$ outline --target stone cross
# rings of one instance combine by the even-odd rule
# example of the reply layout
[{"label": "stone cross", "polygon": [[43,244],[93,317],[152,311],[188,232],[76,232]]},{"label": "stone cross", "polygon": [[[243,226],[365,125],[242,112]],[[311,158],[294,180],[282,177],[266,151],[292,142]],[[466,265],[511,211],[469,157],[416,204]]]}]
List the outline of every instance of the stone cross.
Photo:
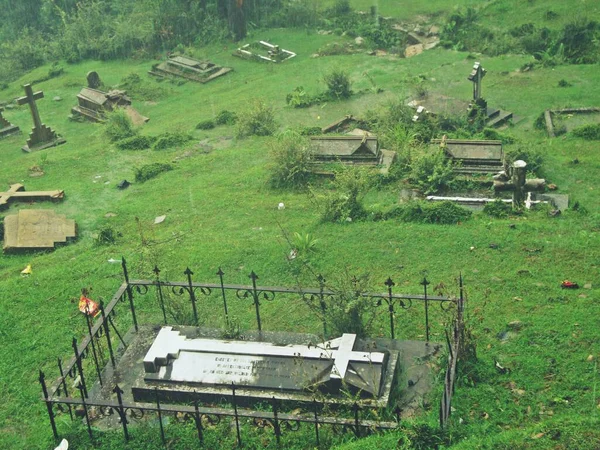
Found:
[{"label": "stone cross", "polygon": [[482,90],[481,86],[481,82],[487,71],[482,67],[480,62],[476,62],[473,67],[472,73],[468,76],[468,80],[473,82],[473,100],[476,101],[480,99],[481,97]]},{"label": "stone cross", "polygon": [[0,138],[16,133],[20,132],[19,127],[12,124],[7,120],[3,117],[2,113],[5,109],[0,107]]},{"label": "stone cross", "polygon": [[545,179],[526,179],[526,171],[527,165],[525,161],[517,160],[512,165],[509,172],[510,177],[510,181],[496,180],[494,182],[494,191],[512,191],[513,195],[513,208],[521,208],[523,205],[526,197],[526,193],[537,191],[543,191],[545,188]]},{"label": "stone cross", "polygon": [[34,125],[26,144],[22,149],[26,152],[43,149],[59,145],[65,143],[66,140],[58,136],[53,130],[42,123],[37,106],[36,101],[44,97],[43,91],[39,91],[34,93],[31,84],[24,85],[25,92],[25,96],[17,99],[17,103],[20,105],[28,104],[30,107]]},{"label": "stone cross", "polygon": [[64,190],[44,191],[25,191],[23,184],[12,184],[7,192],[0,192],[0,210],[6,207],[10,201],[17,200],[25,201],[44,200],[61,200],[64,196]]}]

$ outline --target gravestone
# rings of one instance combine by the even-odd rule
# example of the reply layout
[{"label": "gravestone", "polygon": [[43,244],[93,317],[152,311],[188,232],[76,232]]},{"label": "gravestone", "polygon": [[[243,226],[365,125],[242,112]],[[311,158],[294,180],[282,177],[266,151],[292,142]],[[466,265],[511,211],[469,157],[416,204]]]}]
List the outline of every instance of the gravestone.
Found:
[{"label": "gravestone", "polygon": [[496,173],[503,169],[504,163],[504,156],[503,152],[502,141],[494,140],[473,140],[447,139],[445,136],[441,139],[435,139],[431,141],[433,145],[438,146],[445,151],[448,157],[458,164],[453,169],[454,173],[477,174]]},{"label": "gravestone", "polygon": [[99,89],[103,84],[99,76],[99,74],[95,71],[89,71],[87,75],[87,80],[88,88],[95,89]]},{"label": "gravestone", "polygon": [[106,113],[111,112],[119,108],[123,108],[133,121],[135,125],[143,124],[150,119],[142,116],[135,110],[131,107],[132,101],[126,94],[126,92],[121,90],[112,90],[107,93],[96,89],[88,88],[83,88],[77,96],[78,101],[78,105],[72,108],[71,112],[74,117],[82,117],[94,122],[104,122],[106,118]]},{"label": "gravestone", "polygon": [[468,80],[473,82],[473,101],[476,102],[482,98],[482,87],[481,83],[487,72],[482,66],[480,62],[476,62],[473,67],[472,71],[468,77]]},{"label": "gravestone", "polygon": [[180,77],[199,82],[206,83],[226,74],[232,71],[232,68],[222,67],[209,61],[201,61],[183,56],[171,56],[164,62],[153,66],[152,70],[148,72],[151,75],[162,77],[169,76],[173,76]]},{"label": "gravestone", "polygon": [[0,192],[0,210],[8,206],[8,203],[12,201],[26,201],[30,202],[40,200],[49,200],[56,201],[64,198],[64,190],[44,191],[25,191],[23,184],[12,184],[7,192]]},{"label": "gravestone", "polygon": [[4,110],[4,108],[0,107],[0,139],[14,134],[20,133],[19,127],[12,124],[7,120],[3,117],[2,113]]},{"label": "gravestone", "polygon": [[64,144],[66,140],[57,135],[53,130],[42,123],[37,106],[36,101],[44,97],[43,91],[39,91],[34,93],[30,84],[24,85],[25,96],[17,99],[17,103],[20,105],[28,104],[31,110],[34,126],[30,134],[26,144],[21,150],[28,152],[45,149],[59,145]]},{"label": "gravestone", "polygon": [[518,160],[513,163],[508,174],[502,174],[494,179],[494,189],[496,192],[507,191],[512,191],[513,195],[513,207],[518,208],[522,207],[526,199],[526,194],[532,192],[543,192],[545,189],[545,179],[526,179],[526,170],[527,165],[525,161]]},{"label": "gravestone", "polygon": [[244,391],[238,395],[257,398],[273,396],[290,399],[290,395],[305,396],[317,388],[336,396],[343,386],[353,389],[372,399],[379,399],[386,390],[386,402],[390,382],[389,377],[393,376],[398,355],[375,349],[367,349],[352,333],[317,345],[281,344],[236,340],[226,340],[207,338],[190,338],[171,327],[162,327],[144,358],[144,386],[133,387],[134,398],[139,401],[152,394],[155,388],[178,391],[175,385],[185,386],[179,391],[186,391],[193,387],[194,391],[208,395],[229,390],[232,384]]},{"label": "gravestone", "polygon": [[58,243],[66,243],[67,241],[76,237],[76,225],[74,220],[68,219],[63,215],[56,214],[53,210],[20,210],[17,214],[6,216],[4,220],[4,243],[3,248],[4,252],[12,252],[24,250],[42,250],[53,249]]}]

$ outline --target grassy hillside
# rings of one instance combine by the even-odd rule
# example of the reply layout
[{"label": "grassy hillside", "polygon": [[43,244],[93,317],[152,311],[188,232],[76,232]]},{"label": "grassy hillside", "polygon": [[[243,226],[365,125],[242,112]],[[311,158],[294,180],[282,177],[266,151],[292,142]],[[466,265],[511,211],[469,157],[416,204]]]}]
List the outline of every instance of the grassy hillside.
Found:
[{"label": "grassy hillside", "polygon": [[[600,162],[596,143],[569,137],[550,139],[532,123],[546,108],[600,106],[600,73],[597,65],[564,65],[522,73],[517,70],[532,57],[513,55],[482,59],[488,72],[483,85],[484,95],[492,106],[510,110],[524,119],[508,131],[521,144],[544,152],[544,176],[586,209],[564,211],[559,218],[549,218],[544,210],[498,220],[481,214],[457,226],[408,224],[395,221],[321,224],[318,209],[306,193],[269,189],[269,138],[231,139],[236,133],[231,125],[200,132],[194,126],[224,109],[242,112],[254,98],[273,105],[281,129],[293,126],[322,126],[347,114],[361,115],[392,100],[409,97],[420,75],[429,96],[444,95],[468,100],[472,89],[466,78],[474,62],[468,53],[435,48],[411,59],[357,55],[310,58],[323,45],[346,38],[303,31],[269,30],[253,34],[299,53],[297,58],[276,67],[232,58],[233,44],[195,49],[196,55],[235,69],[233,73],[206,85],[158,83],[145,74],[155,61],[86,62],[65,66],[65,75],[35,85],[46,94],[38,103],[43,121],[68,139],[64,146],[26,155],[20,150],[26,135],[0,140],[0,187],[21,181],[28,190],[65,189],[66,199],[60,203],[13,204],[2,216],[28,207],[53,209],[78,221],[79,241],[51,252],[0,256],[0,397],[0,443],[3,448],[51,448],[51,432],[37,381],[38,369],[52,371],[56,357],[70,355],[70,339],[85,334],[84,323],[73,302],[83,287],[93,287],[93,297],[109,299],[121,282],[120,266],[107,261],[127,257],[135,278],[147,278],[157,263],[165,279],[180,280],[187,265],[195,271],[195,280],[211,280],[221,266],[232,283],[245,284],[252,269],[269,285],[294,285],[300,268],[285,258],[290,249],[282,231],[310,233],[320,240],[310,262],[316,273],[335,274],[345,267],[352,273],[370,273],[379,288],[389,275],[408,292],[418,292],[423,270],[434,284],[442,282],[453,291],[458,273],[464,274],[480,362],[475,383],[459,380],[454,403],[453,448],[600,448],[598,394],[600,250],[600,200],[596,181]],[[115,86],[129,73],[137,73],[161,94],[145,101],[134,97],[134,107],[152,119],[140,132],[150,135],[176,130],[194,135],[188,146],[162,151],[120,151],[103,137],[103,126],[69,121],[67,117],[89,70],[97,70],[106,85]],[[345,101],[296,110],[285,105],[285,95],[300,85],[313,94],[324,89],[322,76],[334,67],[349,72],[355,92],[371,88],[366,71],[384,91],[379,94],[364,92]],[[546,9],[552,9],[565,21],[575,2],[464,2],[460,6],[479,5],[483,20],[500,27],[541,21]],[[282,315],[281,304],[264,305],[265,329],[316,332],[321,325],[300,306]],[[379,2],[379,13],[405,19],[450,10],[446,0],[426,2]],[[172,171],[121,192],[115,186],[121,179],[133,180],[133,169],[149,162],[169,162],[185,154]],[[366,197],[370,209],[396,204],[401,185],[394,185]],[[21,85],[46,75],[49,65],[35,70],[0,92],[2,101],[22,95]],[[399,318],[400,337],[423,333],[420,317],[415,311]],[[347,448],[391,448],[399,439],[395,435],[350,444]],[[32,126],[28,108],[5,111],[5,117],[26,131]],[[96,246],[94,236],[107,225],[122,235],[113,246]],[[252,310],[239,304],[235,312],[243,327],[253,327]],[[512,320],[523,321],[523,329],[505,341],[498,337]],[[598,18],[598,6],[592,1],[577,3],[578,13]],[[564,291],[559,285],[564,278],[591,285],[591,289]],[[225,146],[206,153],[197,143],[208,139]],[[121,448],[119,433],[96,448]],[[151,448],[158,443],[136,439],[126,448]],[[214,323],[208,304],[199,309],[203,323]],[[420,421],[435,425],[437,413],[435,406]],[[29,167],[42,166],[45,176],[29,178]],[[81,449],[88,446],[84,431],[73,435]],[[434,336],[442,336],[441,318],[434,318]],[[509,375],[495,372],[494,361],[510,369]],[[34,274],[23,278],[19,271],[31,263]],[[59,421],[61,431],[73,431],[63,416]],[[153,226],[154,217],[167,214],[164,224]],[[142,244],[142,235],[158,243],[150,248]],[[365,9],[372,3],[357,0],[354,7]],[[571,87],[557,86],[563,78]],[[286,203],[283,211],[276,210],[279,202]],[[185,448],[183,441],[171,448]]]}]

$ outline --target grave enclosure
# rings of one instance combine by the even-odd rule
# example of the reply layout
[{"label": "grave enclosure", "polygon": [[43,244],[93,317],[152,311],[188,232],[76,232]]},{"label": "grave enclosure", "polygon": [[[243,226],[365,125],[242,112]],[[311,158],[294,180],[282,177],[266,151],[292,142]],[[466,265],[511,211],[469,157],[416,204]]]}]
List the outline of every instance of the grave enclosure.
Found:
[{"label": "grave enclosure", "polygon": [[[219,269],[217,283],[197,283],[192,281],[192,270],[185,270],[186,282],[168,282],[160,279],[160,271],[156,267],[154,281],[130,280],[125,259],[122,265],[125,280],[107,305],[100,304],[100,312],[95,320],[83,314],[88,332],[81,342],[72,339],[73,355],[65,364],[58,358],[58,378],[49,384],[42,371],[39,378],[54,437],[59,439],[59,432],[55,416],[60,413],[83,416],[89,435],[93,437],[92,426],[121,428],[125,441],[130,439],[129,429],[146,416],[158,416],[161,438],[165,443],[169,432],[162,422],[164,416],[192,420],[201,442],[207,430],[204,425],[230,419],[239,446],[243,445],[243,424],[270,425],[278,445],[288,432],[297,431],[303,425],[313,430],[316,446],[328,427],[360,437],[376,430],[396,429],[403,412],[414,409],[416,405],[398,403],[404,393],[413,397],[419,392],[421,381],[406,383],[406,378],[420,380],[427,362],[436,359],[442,346],[430,341],[431,317],[451,313],[455,318],[454,327],[447,336],[448,352],[444,392],[440,405],[440,427],[448,423],[462,329],[464,304],[461,277],[458,298],[433,296],[428,293],[429,280],[422,280],[423,294],[409,295],[394,292],[395,283],[389,278],[384,284],[388,293],[361,293],[389,318],[391,338],[358,339],[352,333],[324,340],[316,336],[262,330],[261,302],[311,301],[323,309],[327,298],[336,294],[327,289],[323,277],[318,277],[318,288],[258,287],[255,272],[250,273],[251,285],[231,285],[224,282],[225,273]],[[246,302],[255,309],[257,330],[246,332],[234,339],[223,339],[219,330],[169,324],[165,304],[168,291],[186,300],[198,324],[198,312],[222,310],[225,320],[231,320],[232,301]],[[416,311],[424,320],[426,341],[400,341],[395,338],[396,314],[408,314]],[[270,406],[267,410],[252,409],[257,398]],[[369,419],[369,410],[378,410],[379,420]],[[348,389],[356,394],[336,396],[336,391]],[[146,305],[143,314],[135,308],[141,301]],[[323,334],[327,336],[328,324],[323,316]],[[155,313],[148,317],[148,305],[154,305]],[[422,366],[414,364],[415,358],[422,361]],[[154,293],[156,302],[146,298]],[[166,325],[156,327],[158,320]],[[402,387],[394,387],[402,380]]]}]

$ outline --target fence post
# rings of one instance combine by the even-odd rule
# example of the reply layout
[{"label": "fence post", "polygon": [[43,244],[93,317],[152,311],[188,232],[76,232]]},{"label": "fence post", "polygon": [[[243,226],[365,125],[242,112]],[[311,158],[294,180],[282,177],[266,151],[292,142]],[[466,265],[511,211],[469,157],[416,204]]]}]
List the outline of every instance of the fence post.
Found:
[{"label": "fence post", "polygon": [[199,442],[203,444],[203,431],[202,420],[201,416],[199,412],[198,401],[198,399],[195,399],[194,403],[195,413],[195,422],[198,434]]},{"label": "fence post", "polygon": [[430,283],[426,278],[425,276],[420,284],[423,286],[424,292],[424,300],[425,310],[426,332],[426,342],[427,346],[429,344],[430,336],[429,321],[428,310],[428,306],[427,287]]},{"label": "fence post", "polygon": [[192,282],[191,277],[194,273],[187,267],[184,273],[187,277],[189,290],[190,298],[192,305],[194,318],[196,326],[198,326],[198,318],[196,304],[196,300],[193,285],[192,287]]},{"label": "fence post", "polygon": [[384,283],[388,289],[388,309],[390,321],[391,338],[395,340],[395,336],[394,311],[394,303],[392,293],[392,289],[395,285],[390,276]]},{"label": "fence post", "polygon": [[319,406],[316,400],[317,399],[313,399],[314,414],[315,426],[315,430],[316,444],[318,448],[320,446],[319,429],[318,410],[318,406]]},{"label": "fence post", "polygon": [[[60,358],[57,358],[57,361],[60,374],[62,381],[61,383],[66,397],[69,397],[65,376],[62,366],[62,362]],[[72,408],[70,404],[68,406],[69,414],[72,421],[73,419]]]},{"label": "fence post", "polygon": [[328,337],[327,327],[326,312],[326,308],[327,310],[326,304],[324,300],[324,289],[326,280],[320,273],[317,278],[319,285],[319,299],[323,320],[323,324],[324,338],[327,339]]},{"label": "fence post", "polygon": [[91,426],[88,413],[88,409],[87,404],[84,398],[88,395],[85,391],[85,387],[80,381],[77,386],[80,392],[81,399],[84,411],[86,421],[87,429],[90,439],[93,440],[93,438]]},{"label": "fence post", "polygon": [[132,315],[132,319],[134,324],[135,331],[138,332],[138,325],[135,310],[132,290],[130,285],[129,280],[128,272],[125,258],[122,256],[122,265],[123,273],[126,284],[126,290],[129,302]]},{"label": "fence post", "polygon": [[262,331],[260,313],[259,306],[260,308],[259,297],[259,296],[256,285],[256,281],[259,277],[255,273],[253,270],[249,276],[250,277],[252,281],[253,296],[256,313],[258,331],[260,332]]},{"label": "fence post", "polygon": [[72,346],[74,350],[76,364],[81,381],[82,387],[86,398],[88,395],[85,380],[84,374],[81,361],[81,356],[78,351],[78,346],[77,341],[75,337],[73,337]]},{"label": "fence post", "polygon": [[166,442],[162,420],[162,414],[160,406],[160,402],[158,390],[159,389],[155,388],[155,396],[157,408],[158,417],[159,421],[161,436],[162,441],[163,445],[166,445]]},{"label": "fence post", "polygon": [[99,304],[104,331],[107,339],[107,344],[109,352],[111,362],[113,369],[116,367],[115,359],[111,341],[110,337],[109,326],[105,312],[103,301],[100,301]]},{"label": "fence post", "polygon": [[55,418],[52,406],[54,404],[48,399],[48,394],[47,387],[45,381],[45,375],[40,369],[39,374],[39,381],[41,385],[43,393],[44,400],[46,404],[47,409],[51,426],[52,427],[53,435],[56,440],[59,438],[54,418]]},{"label": "fence post", "polygon": [[118,412],[123,429],[125,440],[128,441],[130,439],[127,426],[128,423],[125,410],[123,406],[122,394],[125,392],[116,384],[113,391],[117,396],[117,400],[119,405]]},{"label": "fence post", "polygon": [[167,320],[164,302],[161,284],[159,277],[160,275],[160,270],[156,265],[153,270],[156,276],[157,293],[158,295],[159,302],[163,315],[165,325],[167,324]]},{"label": "fence post", "polygon": [[100,366],[99,366],[97,354],[95,346],[94,337],[92,334],[92,328],[89,313],[89,303],[86,302],[86,306],[84,315],[85,315],[88,332],[92,349],[92,354],[96,370],[99,380],[100,385],[103,386],[103,384]]},{"label": "fence post", "polygon": [[274,431],[276,438],[277,447],[279,448],[280,444],[281,444],[280,440],[281,436],[281,430],[278,417],[278,408],[277,401],[273,395],[272,400],[272,408],[274,420],[273,423]]},{"label": "fence post", "polygon": [[225,313],[226,325],[229,326],[229,321],[227,304],[225,291],[224,284],[224,278],[223,280],[224,273],[221,268],[220,266],[219,269],[217,273],[215,273],[219,276],[220,280],[220,284],[223,301],[224,313]]},{"label": "fence post", "polygon": [[235,384],[232,381],[231,385],[232,389],[232,399],[234,410],[234,415],[236,426],[237,438],[239,448],[240,447],[242,447],[242,443],[240,431],[238,412],[237,409],[236,390]]}]

